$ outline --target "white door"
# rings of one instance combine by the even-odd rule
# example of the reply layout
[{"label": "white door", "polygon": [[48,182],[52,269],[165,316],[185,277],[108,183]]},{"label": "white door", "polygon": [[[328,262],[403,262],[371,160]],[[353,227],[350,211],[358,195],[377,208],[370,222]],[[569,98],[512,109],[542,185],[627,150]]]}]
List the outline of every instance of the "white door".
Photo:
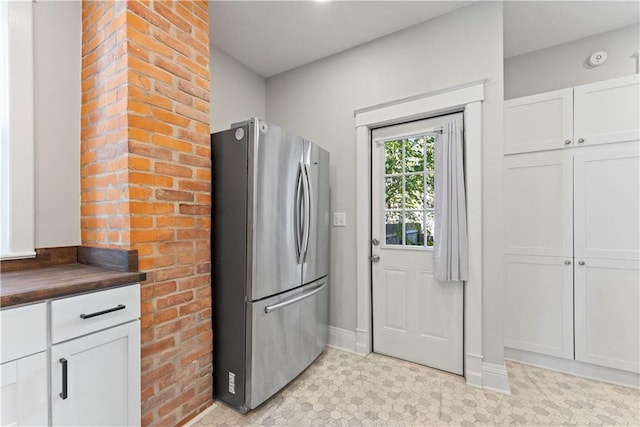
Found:
[{"label": "white door", "polygon": [[573,89],[564,89],[550,92],[504,101],[504,153],[508,154],[557,149],[573,145]]},{"label": "white door", "polygon": [[1,385],[0,394],[1,398],[0,415],[1,426],[46,426],[48,422],[47,362],[47,356],[46,351],[33,355],[2,364],[0,368],[0,377]]},{"label": "white door", "polygon": [[51,351],[51,396],[52,424],[58,426],[128,426],[140,424],[140,328],[139,321],[135,321],[52,346]]},{"label": "white door", "polygon": [[555,150],[551,151],[504,156],[504,227],[505,254],[531,255],[569,257],[573,257],[573,209],[572,150]]},{"label": "white door", "polygon": [[549,355],[573,360],[573,257],[564,257],[505,255],[504,281],[505,285],[504,342],[506,347]]},{"label": "white door", "polygon": [[634,372],[640,372],[640,268],[638,260],[609,260],[576,258],[575,275],[575,357],[578,361]]},{"label": "white door", "polygon": [[575,189],[574,224],[575,258],[640,259],[640,143],[636,142],[625,143],[583,148],[574,155],[574,185]]},{"label": "white door", "polygon": [[[433,151],[436,133],[428,132],[447,118],[437,118],[379,129],[373,132],[372,163],[372,239],[373,350],[377,352],[462,375],[463,371],[463,284],[459,282],[439,282],[433,277],[434,165]],[[461,114],[456,116],[461,121]]]}]

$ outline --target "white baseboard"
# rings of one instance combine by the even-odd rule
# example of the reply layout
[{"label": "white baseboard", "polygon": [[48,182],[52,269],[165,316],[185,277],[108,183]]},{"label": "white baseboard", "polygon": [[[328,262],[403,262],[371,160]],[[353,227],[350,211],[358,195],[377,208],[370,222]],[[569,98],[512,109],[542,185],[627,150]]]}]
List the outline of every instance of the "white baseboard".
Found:
[{"label": "white baseboard", "polygon": [[329,326],[329,347],[335,348],[341,350],[353,353],[356,353],[356,334],[355,332],[332,326]]},{"label": "white baseboard", "polygon": [[573,360],[559,358],[526,351],[509,348],[505,348],[505,359],[526,364],[577,376],[629,387],[640,388],[640,374],[601,366],[593,365]]},{"label": "white baseboard", "polygon": [[465,354],[465,379],[467,385],[479,388],[483,388],[482,369],[482,356],[470,353]]},{"label": "white baseboard", "polygon": [[498,364],[483,362],[482,365],[482,384],[483,388],[497,392],[509,395],[511,394],[509,384],[508,376],[505,364]]}]

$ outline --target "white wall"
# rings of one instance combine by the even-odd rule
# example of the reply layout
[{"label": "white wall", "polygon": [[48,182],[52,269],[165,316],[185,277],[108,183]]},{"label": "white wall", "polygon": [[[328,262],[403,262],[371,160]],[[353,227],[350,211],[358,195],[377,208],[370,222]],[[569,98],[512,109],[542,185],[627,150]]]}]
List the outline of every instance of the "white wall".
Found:
[{"label": "white wall", "polygon": [[265,79],[258,75],[236,60],[211,44],[210,66],[211,70],[211,93],[210,124],[212,132],[229,129],[230,124],[254,117],[265,118]]},{"label": "white wall", "polygon": [[503,363],[502,305],[502,242],[501,238],[502,176],[502,122],[503,78],[502,5],[497,2],[482,2],[322,60],[267,79],[267,119],[313,141],[329,150],[331,154],[332,211],[346,212],[347,227],[332,229],[330,324],[354,332],[356,323],[356,273],[355,268],[356,236],[355,217],[356,207],[354,110],[486,78],[486,100],[483,105],[483,201],[484,267],[483,339],[485,361]]},{"label": "white wall", "polygon": [[[633,25],[616,30],[592,36],[533,52],[505,59],[504,68],[505,99],[509,99],[613,78],[637,73],[637,61],[633,56],[640,48],[640,25]],[[595,68],[588,65],[587,60],[590,55],[599,50],[604,50],[608,52],[608,58],[605,63]]]},{"label": "white wall", "polygon": [[80,119],[81,97],[81,2],[34,2],[34,54],[35,144],[35,248],[80,245]]}]

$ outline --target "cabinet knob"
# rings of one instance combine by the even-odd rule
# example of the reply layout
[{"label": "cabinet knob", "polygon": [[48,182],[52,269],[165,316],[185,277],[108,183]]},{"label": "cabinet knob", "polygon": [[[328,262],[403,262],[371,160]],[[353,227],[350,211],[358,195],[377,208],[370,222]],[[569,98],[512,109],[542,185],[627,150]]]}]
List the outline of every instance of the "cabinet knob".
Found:
[{"label": "cabinet knob", "polygon": [[586,264],[585,261],[579,261],[578,264],[582,266]]},{"label": "cabinet knob", "polygon": [[583,138],[579,138],[578,140],[578,144],[579,142],[580,144],[585,142],[585,139]]},{"label": "cabinet knob", "polygon": [[375,254],[371,256],[370,259],[372,262],[376,263],[380,261],[380,256],[376,254]]},{"label": "cabinet knob", "polygon": [[571,261],[569,260],[565,260],[564,263],[566,265],[571,265]]},{"label": "cabinet knob", "polygon": [[566,139],[564,142],[565,145],[567,145],[571,144],[572,141],[570,139]]}]

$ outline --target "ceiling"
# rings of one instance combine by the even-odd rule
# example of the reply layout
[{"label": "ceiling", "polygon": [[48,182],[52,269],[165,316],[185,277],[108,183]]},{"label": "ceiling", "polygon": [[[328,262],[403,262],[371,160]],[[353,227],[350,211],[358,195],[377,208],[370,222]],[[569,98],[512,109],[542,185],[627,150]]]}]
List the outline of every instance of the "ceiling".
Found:
[{"label": "ceiling", "polygon": [[[263,77],[269,77],[409,27],[468,5],[471,1],[235,1],[211,1],[209,6],[212,43]],[[504,5],[504,56],[509,57],[533,51],[640,22],[640,1],[509,1]]]}]

